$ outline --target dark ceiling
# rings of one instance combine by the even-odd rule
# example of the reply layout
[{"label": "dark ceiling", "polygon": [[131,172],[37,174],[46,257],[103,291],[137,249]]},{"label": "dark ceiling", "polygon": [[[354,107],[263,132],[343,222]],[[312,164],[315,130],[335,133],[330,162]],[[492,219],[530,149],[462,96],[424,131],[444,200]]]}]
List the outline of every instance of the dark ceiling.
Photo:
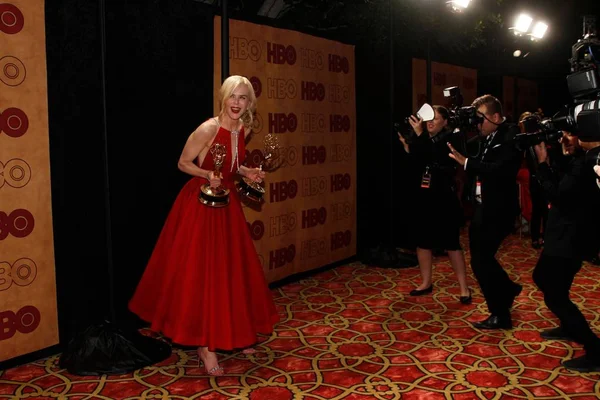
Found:
[{"label": "dark ceiling", "polygon": [[[472,0],[471,5],[463,14],[455,15],[446,6],[446,0],[227,0],[231,17],[254,21],[265,21],[273,25],[302,31],[362,46],[389,48],[390,15],[394,16],[394,40],[397,48],[409,56],[425,57],[428,36],[433,60],[459,64],[478,68],[497,68],[499,73],[511,73],[534,78],[548,78],[568,72],[571,47],[582,34],[583,15],[596,15],[600,26],[600,0]],[[534,43],[524,38],[516,38],[509,29],[519,12],[528,12],[532,17],[544,20],[550,27],[544,40]],[[189,0],[210,4],[219,12],[221,0]],[[512,53],[518,49],[527,57],[514,58]],[[394,13],[390,14],[390,4]]]}]

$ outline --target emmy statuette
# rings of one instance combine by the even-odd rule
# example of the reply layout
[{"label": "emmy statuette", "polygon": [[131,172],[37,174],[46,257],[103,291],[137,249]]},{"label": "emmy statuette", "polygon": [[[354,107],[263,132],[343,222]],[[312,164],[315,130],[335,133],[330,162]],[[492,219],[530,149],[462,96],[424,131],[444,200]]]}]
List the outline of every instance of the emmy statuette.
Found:
[{"label": "emmy statuette", "polygon": [[[201,203],[208,206],[217,208],[227,206],[229,203],[229,196],[230,190],[221,186],[214,188],[210,187],[210,183],[206,183],[201,186],[200,194],[198,198]],[[221,175],[220,171],[226,155],[227,150],[225,146],[217,143],[211,146],[210,151],[213,157],[215,167],[213,172],[216,177]]]},{"label": "emmy statuette", "polygon": [[[259,170],[272,171],[278,167],[274,164],[280,157],[278,150],[280,147],[277,138],[272,134],[267,134],[264,139],[263,143],[264,147],[264,152],[263,150],[264,157],[259,166]],[[262,202],[265,193],[265,189],[262,183],[256,182],[243,176],[238,185],[238,190],[240,194],[255,202]]]}]

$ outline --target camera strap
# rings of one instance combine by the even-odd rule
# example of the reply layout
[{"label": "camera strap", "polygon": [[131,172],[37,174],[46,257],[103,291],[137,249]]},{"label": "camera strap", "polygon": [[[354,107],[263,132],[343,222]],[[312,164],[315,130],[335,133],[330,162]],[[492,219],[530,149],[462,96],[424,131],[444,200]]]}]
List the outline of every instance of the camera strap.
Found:
[{"label": "camera strap", "polygon": [[[479,176],[477,176],[475,182],[475,191],[474,198],[477,204],[482,204],[482,189],[481,180]],[[490,147],[494,137],[497,131],[495,131],[488,136],[483,144],[483,151],[480,160],[483,161],[487,152]]]},{"label": "camera strap", "polygon": [[494,137],[497,132],[497,130],[489,135],[484,143],[484,149],[481,158],[482,162],[488,150],[489,149]]}]

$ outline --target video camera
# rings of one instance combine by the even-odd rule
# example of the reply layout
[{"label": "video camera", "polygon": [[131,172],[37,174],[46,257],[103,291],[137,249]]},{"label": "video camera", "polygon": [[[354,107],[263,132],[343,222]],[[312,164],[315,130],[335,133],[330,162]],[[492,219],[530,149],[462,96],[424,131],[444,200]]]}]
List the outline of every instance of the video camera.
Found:
[{"label": "video camera", "polygon": [[585,16],[583,20],[583,37],[572,46],[572,56],[569,60],[571,67],[571,72],[566,78],[569,92],[573,100],[573,104],[566,106],[550,118],[540,121],[536,124],[531,120],[527,129],[516,139],[520,146],[527,147],[543,142],[555,140],[561,136],[563,130],[568,131],[578,136],[579,140],[586,142],[593,142],[600,141],[600,40],[597,36],[595,17]]},{"label": "video camera", "polygon": [[458,86],[454,86],[443,89],[444,97],[451,99],[451,106],[448,108],[450,116],[449,120],[449,124],[453,129],[466,130],[472,130],[476,129],[477,125],[483,122],[483,117],[477,114],[477,109],[473,106],[463,106],[463,97]]}]

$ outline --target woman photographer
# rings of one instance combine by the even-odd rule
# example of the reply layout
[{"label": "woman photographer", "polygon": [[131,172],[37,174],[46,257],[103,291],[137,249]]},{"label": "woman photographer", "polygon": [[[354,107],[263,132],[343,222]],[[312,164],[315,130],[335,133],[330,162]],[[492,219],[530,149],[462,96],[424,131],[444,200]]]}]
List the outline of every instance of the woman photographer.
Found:
[{"label": "woman photographer", "polygon": [[416,137],[410,143],[398,132],[399,139],[420,173],[421,177],[417,200],[417,209],[419,220],[416,231],[417,254],[422,280],[422,284],[410,292],[413,297],[433,292],[432,273],[433,249],[447,249],[450,262],[456,274],[460,288],[460,303],[470,304],[472,299],[467,283],[464,255],[459,240],[462,210],[455,189],[456,163],[449,157],[446,142],[456,142],[458,138],[452,135],[449,125],[449,112],[444,106],[433,106],[435,113],[434,119],[426,123],[427,134],[424,134],[423,121],[415,116],[408,118]]},{"label": "woman photographer", "polygon": [[[537,169],[537,159],[534,151],[531,147],[525,150],[524,167],[519,172],[518,177],[526,176],[525,182],[528,186],[531,203],[530,230],[532,248],[539,249],[544,245],[543,235],[546,225],[548,214],[548,203],[536,175]],[[519,126],[521,133],[534,133],[540,120],[539,115],[526,111],[519,118]],[[520,198],[524,199],[525,195]]]}]

